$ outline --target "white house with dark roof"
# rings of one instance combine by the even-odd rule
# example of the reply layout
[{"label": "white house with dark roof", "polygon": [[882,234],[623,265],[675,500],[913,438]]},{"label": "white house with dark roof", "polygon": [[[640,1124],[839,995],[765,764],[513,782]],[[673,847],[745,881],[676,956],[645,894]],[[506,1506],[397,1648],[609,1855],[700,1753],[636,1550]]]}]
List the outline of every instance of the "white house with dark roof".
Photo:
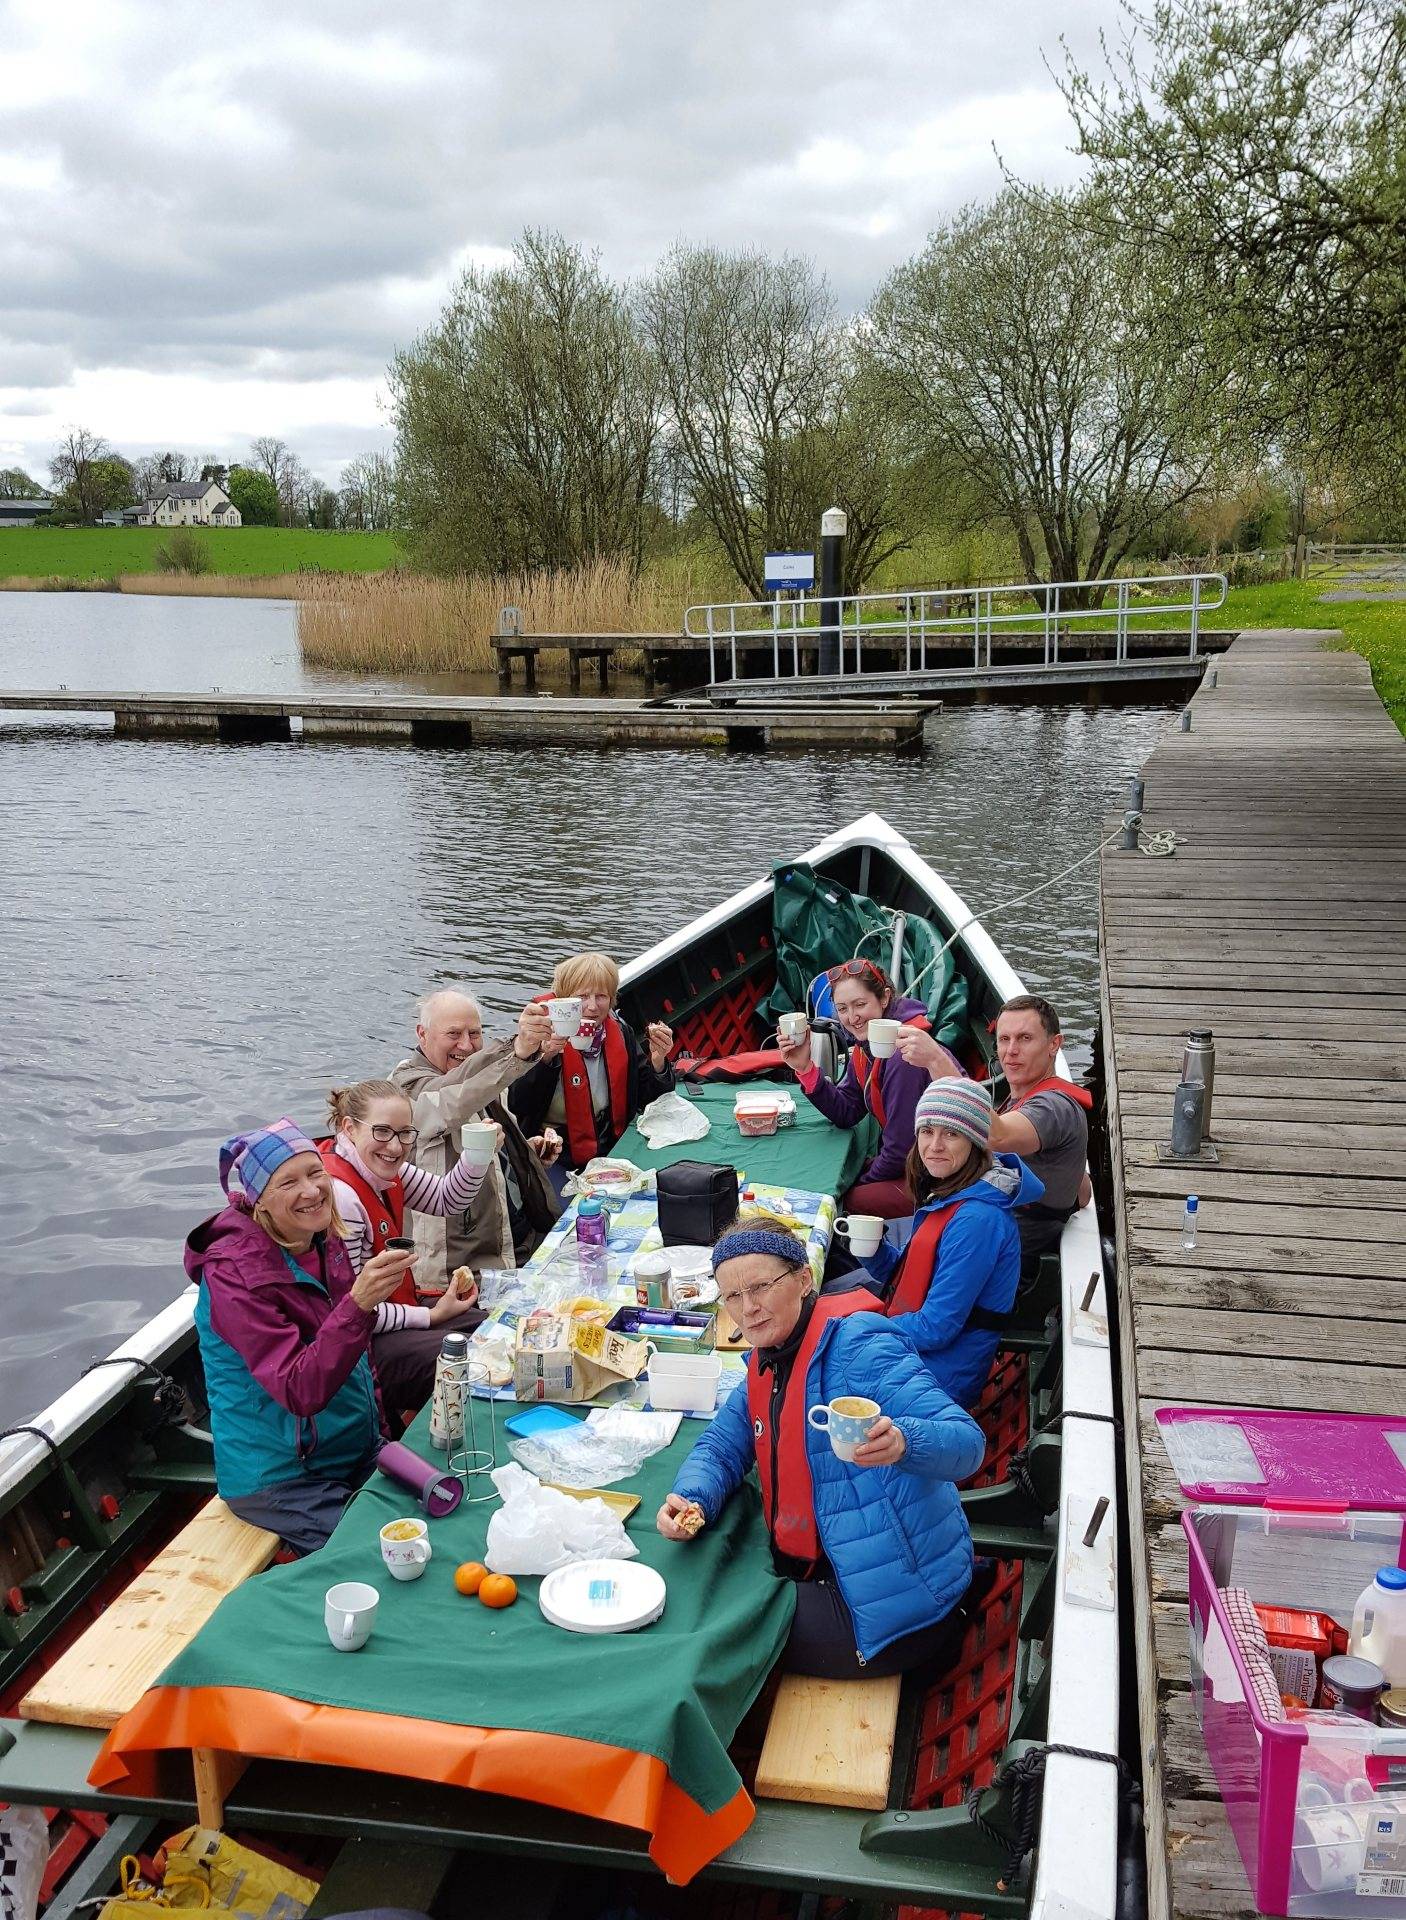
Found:
[{"label": "white house with dark roof", "polygon": [[124,521],[134,525],[168,527],[188,526],[239,527],[243,519],[223,488],[215,481],[164,483],[151,498],[126,511]]}]

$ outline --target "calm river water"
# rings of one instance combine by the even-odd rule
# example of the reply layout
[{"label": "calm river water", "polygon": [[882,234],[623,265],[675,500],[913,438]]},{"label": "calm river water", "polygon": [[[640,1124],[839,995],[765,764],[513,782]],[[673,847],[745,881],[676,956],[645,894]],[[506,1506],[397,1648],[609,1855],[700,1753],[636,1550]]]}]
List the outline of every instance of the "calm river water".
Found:
[{"label": "calm river water", "polygon": [[[862,811],[880,809],[979,912],[1031,886],[1095,844],[1101,815],[1170,720],[1165,708],[954,707],[926,760],[812,755],[736,761],[701,752],[438,752],[395,746],[125,742],[72,720],[0,725],[0,876],[5,918],[0,977],[7,1040],[0,1054],[0,1153],[7,1224],[0,1246],[0,1425],[26,1418],[179,1290],[183,1236],[217,1202],[216,1147],[228,1133],[287,1111],[312,1126],[329,1085],[385,1071],[412,1039],[414,996],[439,982],[471,983],[499,1031],[564,950],[592,945],[626,957]],[[290,606],[277,602],[0,593],[0,686],[268,690],[347,683],[302,672]],[[990,925],[1019,973],[1062,1006],[1075,1062],[1086,1060],[1097,1006],[1096,897],[1092,866],[1073,883]]]}]

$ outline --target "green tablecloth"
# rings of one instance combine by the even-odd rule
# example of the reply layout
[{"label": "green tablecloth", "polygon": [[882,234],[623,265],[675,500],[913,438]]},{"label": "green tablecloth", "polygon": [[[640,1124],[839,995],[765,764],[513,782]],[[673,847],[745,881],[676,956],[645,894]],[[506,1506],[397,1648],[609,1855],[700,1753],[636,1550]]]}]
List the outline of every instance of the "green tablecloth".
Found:
[{"label": "green tablecloth", "polygon": [[[283,1697],[273,1723],[296,1729],[270,1758],[328,1760],[315,1719],[304,1725],[284,1712],[287,1701],[466,1728],[512,1728],[654,1756],[702,1815],[732,1818],[735,1824],[699,1857],[665,1843],[652,1849],[667,1872],[683,1879],[746,1827],[752,1812],[726,1747],[785,1644],[794,1609],[793,1587],[773,1573],[756,1487],[746,1483],[716,1523],[688,1545],[668,1542],[655,1530],[655,1516],[700,1428],[686,1420],[672,1446],[651,1458],[627,1488],[642,1498],[627,1527],[643,1561],[661,1571],[669,1591],[664,1615],[647,1629],[624,1635],[583,1636],[550,1626],[537,1608],[538,1579],[522,1579],[517,1603],[497,1612],[454,1588],[454,1567],[484,1557],[487,1523],[498,1502],[465,1505],[429,1526],[435,1556],[419,1581],[398,1584],[382,1567],[377,1532],[387,1521],[418,1511],[410,1495],[377,1472],[355,1497],[326,1548],[300,1562],[275,1566],[234,1591],[112,1736],[93,1777],[122,1778],[125,1759],[165,1746],[225,1744],[267,1754],[267,1746],[195,1731],[200,1710],[184,1690],[247,1689]],[[380,1591],[379,1616],[369,1646],[350,1656],[332,1649],[324,1628],[324,1594],[335,1582],[368,1581]],[[553,1790],[553,1747],[542,1742],[538,1781],[521,1785],[460,1770],[460,1782],[563,1806],[576,1803]],[[431,1461],[424,1413],[405,1439]],[[373,1732],[361,1759],[342,1763],[377,1767]],[[667,1805],[651,1829],[657,1841],[669,1815]],[[576,1810],[611,1814],[596,1801]],[[416,1773],[401,1757],[392,1771]],[[427,1763],[423,1777],[448,1777]]]},{"label": "green tablecloth", "polygon": [[757,1090],[775,1090],[775,1083],[759,1080],[748,1083],[709,1083],[680,1089],[699,1105],[711,1122],[711,1132],[702,1139],[654,1151],[633,1122],[611,1152],[644,1168],[658,1168],[689,1159],[733,1165],[750,1180],[842,1196],[854,1182],[876,1143],[871,1120],[852,1131],[836,1127],[810,1103],[798,1087],[793,1089],[796,1108],[795,1124],[771,1136],[745,1137],[739,1133],[732,1113],[739,1084],[748,1084]]}]

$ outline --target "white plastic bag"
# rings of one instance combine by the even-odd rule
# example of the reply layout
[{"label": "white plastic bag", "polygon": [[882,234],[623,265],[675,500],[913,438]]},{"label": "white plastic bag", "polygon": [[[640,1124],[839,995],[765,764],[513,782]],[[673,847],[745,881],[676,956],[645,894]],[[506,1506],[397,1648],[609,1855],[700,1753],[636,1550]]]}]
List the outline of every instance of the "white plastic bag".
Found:
[{"label": "white plastic bag", "polygon": [[485,1561],[490,1570],[518,1575],[543,1575],[579,1559],[637,1557],[639,1549],[626,1535],[622,1522],[601,1500],[579,1501],[541,1483],[519,1465],[509,1464],[491,1475],[503,1503],[489,1519]]},{"label": "white plastic bag", "polygon": [[35,1920],[44,1869],[49,1855],[48,1823],[41,1808],[32,1806],[12,1806],[0,1812],[0,1920]]},{"label": "white plastic bag", "polygon": [[711,1131],[711,1122],[698,1106],[673,1089],[649,1103],[637,1117],[637,1124],[652,1150],[703,1138]]}]

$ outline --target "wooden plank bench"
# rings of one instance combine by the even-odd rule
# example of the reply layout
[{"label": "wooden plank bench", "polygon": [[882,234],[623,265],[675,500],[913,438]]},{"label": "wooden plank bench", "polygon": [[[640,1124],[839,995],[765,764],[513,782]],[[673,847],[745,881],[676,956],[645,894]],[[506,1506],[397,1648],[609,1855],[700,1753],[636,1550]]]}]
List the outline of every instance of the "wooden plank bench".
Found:
[{"label": "wooden plank bench", "polygon": [[782,1678],[769,1722],[756,1775],[756,1797],[880,1811],[887,1807],[901,1692],[901,1677],[832,1681],[789,1675]]},{"label": "wooden plank bench", "polygon": [[[278,1547],[278,1536],[240,1521],[219,1498],[212,1498],[35,1684],[19,1705],[22,1718],[104,1730],[114,1726],[204,1626],[226,1594],[269,1565]],[[224,1796],[245,1765],[243,1756],[194,1752],[197,1806],[201,1825],[221,1826]]]}]

